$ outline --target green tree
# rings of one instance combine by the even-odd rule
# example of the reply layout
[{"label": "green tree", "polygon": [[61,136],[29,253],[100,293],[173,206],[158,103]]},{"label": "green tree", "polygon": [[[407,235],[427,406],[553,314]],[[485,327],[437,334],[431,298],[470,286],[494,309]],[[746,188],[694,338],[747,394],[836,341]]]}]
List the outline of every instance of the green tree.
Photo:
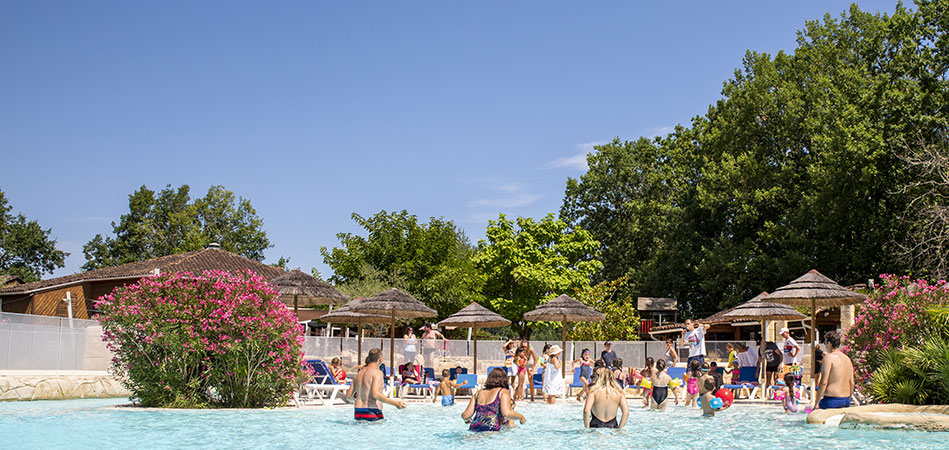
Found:
[{"label": "green tree", "polygon": [[341,247],[321,249],[324,261],[335,272],[329,280],[350,296],[370,296],[392,287],[403,289],[439,312],[440,317],[444,317],[480,298],[479,292],[483,279],[472,262],[473,249],[464,233],[450,221],[433,217],[426,223],[420,223],[417,217],[404,211],[390,213],[383,210],[369,218],[353,213],[352,218],[368,233],[365,237],[346,232],[337,234]]},{"label": "green tree", "polygon": [[624,340],[622,341],[639,340],[640,322],[633,299],[629,297],[616,298],[620,287],[628,281],[625,276],[611,281],[605,281],[576,292],[576,296],[578,300],[604,314],[605,320],[598,322],[585,322],[575,323],[568,332],[568,338],[572,340],[594,341]]},{"label": "green tree", "polygon": [[43,229],[36,220],[28,220],[24,214],[12,214],[12,208],[5,196],[4,192],[0,189],[0,274],[13,275],[18,277],[25,282],[38,281],[43,273],[50,273],[56,269],[64,266],[64,260],[69,253],[56,249],[56,239],[50,239],[51,229]]},{"label": "green tree", "polygon": [[263,227],[263,223],[248,199],[239,198],[222,186],[212,186],[204,197],[191,201],[189,185],[184,185],[174,190],[170,185],[156,194],[145,186],[129,195],[129,213],[122,215],[118,224],[112,223],[114,237],[98,234],[82,247],[87,260],[82,269],[88,270],[201,249],[216,241],[224,249],[257,261],[264,260],[264,251],[271,246]]},{"label": "green tree", "polygon": [[492,309],[512,321],[512,329],[521,334],[529,336],[531,327],[522,319],[525,313],[535,308],[544,300],[566,292],[573,292],[589,285],[592,278],[602,269],[602,263],[597,259],[600,245],[586,229],[568,226],[566,222],[549,214],[541,220],[519,217],[513,222],[502,213],[498,219],[489,221],[485,240],[479,241],[479,250],[475,257],[476,266],[486,275],[486,282],[482,291]]}]

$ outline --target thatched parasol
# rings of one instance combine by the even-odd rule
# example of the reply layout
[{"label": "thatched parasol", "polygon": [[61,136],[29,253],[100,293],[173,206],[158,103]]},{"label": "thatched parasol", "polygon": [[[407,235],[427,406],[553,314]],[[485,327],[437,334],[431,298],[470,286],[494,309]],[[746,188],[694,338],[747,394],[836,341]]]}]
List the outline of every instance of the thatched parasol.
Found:
[{"label": "thatched parasol", "polygon": [[385,316],[391,324],[390,349],[390,367],[395,374],[394,353],[395,324],[397,319],[404,319],[433,317],[437,316],[437,312],[403,291],[395,288],[361,300],[349,308],[355,312]]},{"label": "thatched parasol", "polygon": [[348,302],[347,296],[339,292],[332,286],[297,269],[293,269],[273,279],[269,283],[279,290],[281,301],[288,305],[292,304],[296,315],[299,305],[305,306],[328,305],[339,305]]},{"label": "thatched parasol", "polygon": [[[561,295],[541,305],[524,315],[524,319],[530,321],[558,321],[562,323],[562,334],[563,348],[566,348],[566,322],[593,322],[605,320],[605,315],[567,295]],[[565,370],[566,364],[562,364],[562,372],[565,377]]]},{"label": "thatched parasol", "polygon": [[790,321],[806,319],[807,316],[788,306],[780,304],[763,301],[768,295],[767,291],[762,293],[747,302],[734,307],[731,311],[724,313],[721,317],[733,320],[751,320],[760,321],[762,329],[762,342],[759,348],[759,360],[762,361],[762,370],[758,380],[761,382],[762,399],[765,397],[765,382],[763,379],[765,375],[764,354],[764,337],[766,325],[766,321],[773,320],[786,320]]},{"label": "thatched parasol", "polygon": [[[847,289],[839,285],[835,281],[812,269],[804,275],[796,279],[789,284],[779,288],[764,298],[770,302],[794,306],[810,306],[811,310],[811,370],[812,386],[816,379],[816,350],[817,346],[816,325],[816,313],[818,307],[844,306],[861,303],[866,300],[866,296]],[[816,394],[813,400],[816,401]]]},{"label": "thatched parasol", "polygon": [[471,328],[474,336],[474,365],[473,373],[477,373],[477,330],[480,328],[488,328],[505,326],[510,325],[511,321],[491,311],[475,302],[472,303],[438,323],[439,326],[450,328]]},{"label": "thatched parasol", "polygon": [[351,306],[362,300],[356,299],[339,308],[321,317],[319,320],[329,323],[357,324],[357,366],[361,364],[362,334],[362,326],[365,324],[371,324],[388,323],[390,319],[384,316],[370,314],[360,313],[352,311]]}]

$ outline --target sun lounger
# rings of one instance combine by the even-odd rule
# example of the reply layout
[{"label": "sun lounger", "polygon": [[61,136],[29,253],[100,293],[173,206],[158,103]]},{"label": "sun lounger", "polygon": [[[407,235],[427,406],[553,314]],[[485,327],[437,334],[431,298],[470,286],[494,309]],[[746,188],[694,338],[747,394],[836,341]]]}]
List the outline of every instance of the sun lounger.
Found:
[{"label": "sun lounger", "polygon": [[[435,392],[433,385],[424,382],[427,374],[432,373],[432,379],[434,376],[434,369],[423,369],[420,365],[408,366],[412,367],[415,375],[422,383],[407,383],[403,381],[400,391],[400,397],[405,397],[409,395],[420,395],[424,398],[434,397]],[[407,367],[404,363],[399,369],[400,373]]]},{"label": "sun lounger", "polygon": [[459,395],[459,391],[463,389],[467,391],[465,395],[470,395],[478,388],[477,375],[473,374],[458,374],[456,380],[456,395]]},{"label": "sun lounger", "polygon": [[344,402],[348,401],[339,394],[348,389],[350,384],[345,383],[341,383],[334,379],[332,373],[323,360],[309,360],[305,363],[311,367],[314,373],[310,381],[303,386],[303,390],[308,400],[318,399],[324,405],[333,405],[337,399],[343,400]]},{"label": "sun lounger", "polygon": [[749,367],[750,368],[742,368],[739,375],[739,379],[735,382],[723,385],[722,388],[733,390],[736,399],[740,397],[741,394],[745,394],[747,398],[754,398],[758,390],[758,380],[756,371]]},{"label": "sun lounger", "polygon": [[574,370],[573,380],[567,387],[567,396],[572,396],[574,392],[572,392],[574,388],[582,388],[583,385],[580,379],[580,374],[581,368],[577,366]]}]

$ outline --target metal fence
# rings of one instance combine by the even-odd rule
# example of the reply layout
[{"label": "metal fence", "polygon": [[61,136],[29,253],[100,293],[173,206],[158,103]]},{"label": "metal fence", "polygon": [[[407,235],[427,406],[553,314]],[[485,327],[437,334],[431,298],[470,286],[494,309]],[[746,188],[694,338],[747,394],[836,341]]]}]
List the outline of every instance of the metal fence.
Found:
[{"label": "metal fence", "polygon": [[107,370],[112,356],[101,339],[102,333],[101,328],[96,321],[10,313],[0,313],[0,370]]}]

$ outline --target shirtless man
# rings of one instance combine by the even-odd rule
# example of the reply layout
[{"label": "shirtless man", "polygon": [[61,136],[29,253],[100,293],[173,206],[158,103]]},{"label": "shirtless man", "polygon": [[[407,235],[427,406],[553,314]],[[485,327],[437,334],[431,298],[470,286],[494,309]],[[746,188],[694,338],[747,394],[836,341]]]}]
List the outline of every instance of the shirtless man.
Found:
[{"label": "shirtless man", "polygon": [[404,402],[388,398],[382,391],[384,382],[382,373],[379,367],[382,354],[382,349],[371,349],[366,359],[366,365],[357,373],[350,389],[349,395],[355,397],[354,408],[354,418],[358,421],[376,421],[384,418],[380,402],[387,403],[402,410],[407,406]]},{"label": "shirtless man", "polygon": [[854,388],[854,371],[852,363],[848,356],[839,350],[841,337],[839,331],[831,331],[824,336],[828,351],[824,353],[820,381],[817,392],[818,405],[816,409],[828,409],[849,407]]}]

